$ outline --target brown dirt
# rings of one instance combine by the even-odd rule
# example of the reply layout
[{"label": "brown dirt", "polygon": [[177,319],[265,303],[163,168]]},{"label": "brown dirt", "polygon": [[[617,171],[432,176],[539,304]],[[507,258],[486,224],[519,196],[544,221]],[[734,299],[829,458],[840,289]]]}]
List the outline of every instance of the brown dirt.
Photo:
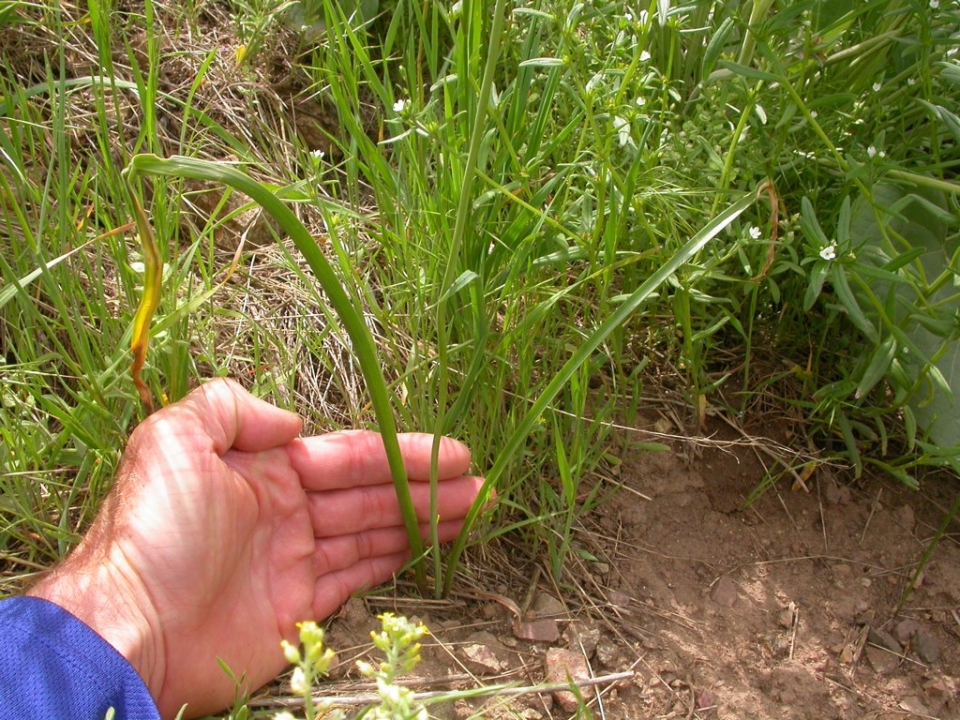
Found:
[{"label": "brown dirt", "polygon": [[[957,489],[955,477],[927,478],[920,495],[880,478],[848,486],[842,473],[822,466],[801,489],[781,481],[750,508],[742,510],[746,497],[764,477],[766,455],[718,422],[708,447],[679,443],[668,453],[632,452],[623,459],[621,488],[588,518],[576,541],[597,560],[574,560],[559,590],[530,563],[503,574],[526,582],[497,579],[484,591],[463,592],[451,601],[432,603],[380,597],[353,601],[331,627],[330,644],[343,650],[341,673],[323,692],[329,697],[363,690],[351,680],[352,659],[365,651],[376,613],[389,610],[424,620],[434,633],[412,684],[423,691],[508,682],[527,686],[543,681],[546,651],[557,646],[585,659],[586,675],[597,677],[630,670],[629,678],[582,689],[596,718],[766,719],[935,717],[960,719],[960,549],[952,536],[941,542],[918,587],[898,616],[895,611],[911,575]],[[486,717],[572,718],[549,692],[487,701]],[[513,601],[527,618],[554,617],[563,638],[540,642],[518,639],[513,614],[505,607]],[[442,718],[468,718],[482,706],[480,700],[431,705],[431,715]],[[884,632],[904,639],[900,655],[878,646],[889,639]],[[580,642],[575,641],[572,628],[581,628]]]}]

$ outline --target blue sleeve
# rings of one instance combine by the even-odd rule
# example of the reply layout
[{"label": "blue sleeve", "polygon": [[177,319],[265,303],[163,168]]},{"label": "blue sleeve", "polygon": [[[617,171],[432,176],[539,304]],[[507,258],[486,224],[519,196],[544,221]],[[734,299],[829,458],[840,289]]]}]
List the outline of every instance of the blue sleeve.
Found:
[{"label": "blue sleeve", "polygon": [[45,600],[31,597],[16,597],[0,601],[0,720],[32,720],[66,718],[73,720],[103,720],[111,706],[115,711],[117,720],[160,720],[158,710],[144,682],[126,659],[89,627],[64,609]]}]

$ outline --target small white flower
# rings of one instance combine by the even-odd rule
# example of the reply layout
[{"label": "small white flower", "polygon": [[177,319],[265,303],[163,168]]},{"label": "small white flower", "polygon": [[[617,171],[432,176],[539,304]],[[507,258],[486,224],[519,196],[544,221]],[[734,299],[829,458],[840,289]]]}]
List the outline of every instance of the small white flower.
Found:
[{"label": "small white flower", "polygon": [[748,231],[751,238],[755,240],[760,238],[762,233],[759,227],[755,226],[751,226]]},{"label": "small white flower", "polygon": [[834,243],[830,245],[825,247],[821,250],[819,254],[822,259],[828,261],[834,260],[836,257],[836,253],[837,247]]},{"label": "small white flower", "polygon": [[913,86],[917,83],[916,82],[915,78],[907,78],[907,82],[908,86]]},{"label": "small white flower", "polygon": [[651,58],[651,54],[647,50],[643,50],[640,55],[639,57],[639,61],[641,62],[645,62],[647,61]]},{"label": "small white flower", "polygon": [[635,101],[636,105],[639,107],[643,107],[646,103],[646,102],[645,98],[638,96]]},{"label": "small white flower", "polygon": [[939,0],[929,0],[929,7],[934,10],[938,9],[940,5],[940,4]]},{"label": "small white flower", "polygon": [[311,156],[317,160],[322,160],[325,155],[325,151],[318,149],[311,151]]},{"label": "small white flower", "polygon": [[396,101],[393,105],[394,112],[398,114],[402,114],[407,104],[406,100],[401,98]]},{"label": "small white flower", "polygon": [[294,669],[290,682],[291,689],[293,693],[299,696],[305,696],[309,691],[309,689],[305,674],[302,668],[298,667]]},{"label": "small white flower", "polygon": [[866,152],[871,159],[875,157],[877,153],[875,146],[870,146],[868,147]]},{"label": "small white flower", "polygon": [[595,73],[590,79],[586,85],[586,89],[587,93],[592,93],[600,83],[603,79],[601,73]]},{"label": "small white flower", "polygon": [[882,88],[882,84],[879,82],[875,82],[872,86],[873,91],[875,92],[879,92]]},{"label": "small white flower", "polygon": [[624,17],[624,20],[628,22],[632,22],[634,18],[633,17],[632,13],[628,12],[626,12],[623,17]]},{"label": "small white flower", "polygon": [[618,133],[620,146],[624,146],[632,143],[630,125],[629,121],[619,116],[613,116],[613,124],[614,130]]},{"label": "small white flower", "polygon": [[811,110],[810,112],[810,116],[815,119],[818,117],[818,114],[816,110]]},{"label": "small white flower", "polygon": [[638,20],[639,24],[643,26],[647,26],[649,19],[649,13],[647,10],[643,10],[639,13]]}]

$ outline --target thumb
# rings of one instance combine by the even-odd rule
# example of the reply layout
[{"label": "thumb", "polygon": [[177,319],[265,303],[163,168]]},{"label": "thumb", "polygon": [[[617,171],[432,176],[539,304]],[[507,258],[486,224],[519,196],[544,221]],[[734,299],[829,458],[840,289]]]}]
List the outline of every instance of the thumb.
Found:
[{"label": "thumb", "polygon": [[194,390],[178,403],[194,415],[212,441],[215,452],[221,455],[231,448],[246,452],[258,452],[285,445],[298,436],[302,429],[302,421],[296,414],[279,408],[252,395],[236,382],[228,379],[217,379],[208,382]]}]

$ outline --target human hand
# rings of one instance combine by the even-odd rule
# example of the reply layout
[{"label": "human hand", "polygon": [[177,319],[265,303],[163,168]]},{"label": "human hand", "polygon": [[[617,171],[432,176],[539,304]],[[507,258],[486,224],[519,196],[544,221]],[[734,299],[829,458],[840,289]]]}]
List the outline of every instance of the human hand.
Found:
[{"label": "human hand", "polygon": [[[375,432],[345,432],[300,439],[301,422],[297,416],[259,400],[231,381],[215,380],[193,391],[183,400],[152,415],[132,433],[113,488],[90,530],[73,553],[29,592],[63,606],[98,632],[131,662],[145,680],[164,717],[173,717],[186,702],[190,717],[220,710],[233,701],[237,687],[217,663],[221,659],[250,690],[274,678],[285,667],[279,640],[296,641],[296,622],[328,617],[355,592],[387,581],[409,557],[409,547],[381,439]],[[471,464],[467,447],[446,438],[441,445],[439,468],[439,540],[454,539],[482,481],[462,475]],[[400,443],[422,532],[428,534],[431,435],[401,434]]]}]

